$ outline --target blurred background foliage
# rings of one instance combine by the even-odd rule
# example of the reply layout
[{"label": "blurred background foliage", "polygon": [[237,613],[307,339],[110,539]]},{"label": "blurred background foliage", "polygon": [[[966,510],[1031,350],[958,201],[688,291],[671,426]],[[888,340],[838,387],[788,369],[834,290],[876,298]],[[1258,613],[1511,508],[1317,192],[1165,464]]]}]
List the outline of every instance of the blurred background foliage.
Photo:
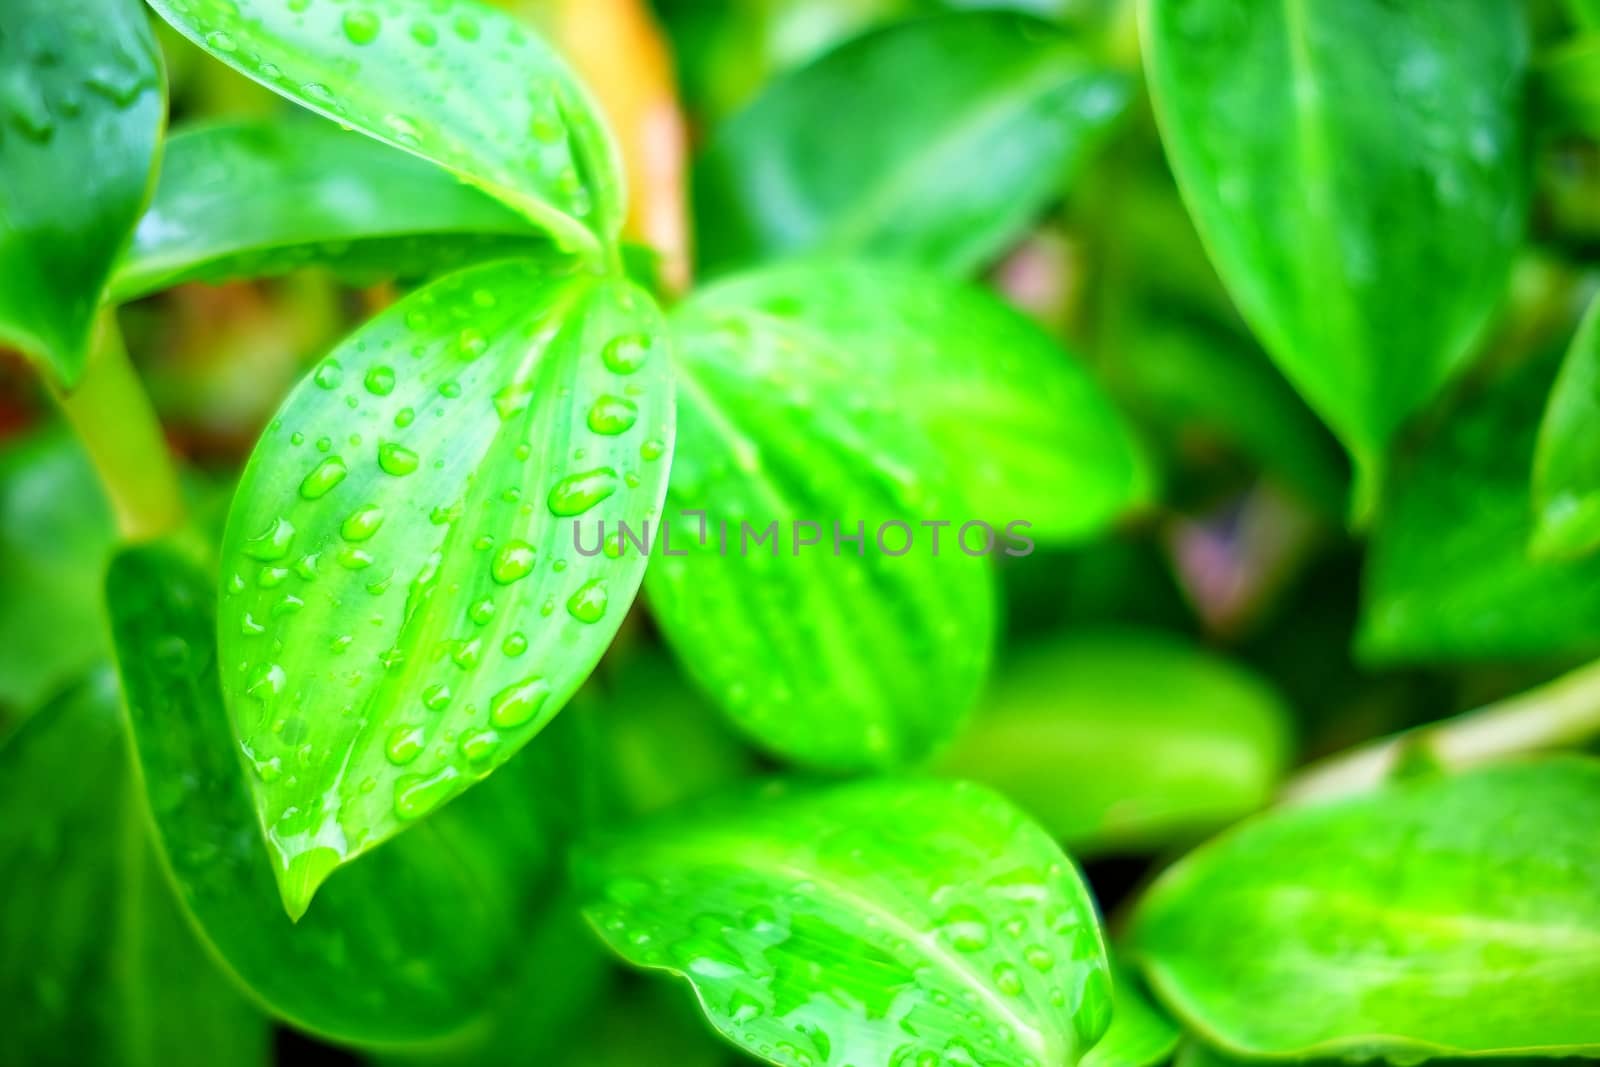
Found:
[{"label": "blurred background foliage", "polygon": [[[799,159],[819,203],[897,166],[914,175],[852,239],[894,249],[893,218],[953,213],[972,186],[994,181],[1021,207],[980,234],[951,233],[931,256],[951,272],[980,278],[1037,319],[1087,363],[1139,426],[1163,473],[1160,501],[1097,542],[1000,561],[1006,601],[1003,644],[984,705],[939,769],[986,780],[1013,796],[1082,857],[1114,930],[1120,902],[1159,859],[1267,802],[1296,763],[1476,706],[1550,678],[1600,650],[1600,564],[1528,561],[1527,466],[1554,364],[1595,286],[1600,255],[1600,103],[1585,73],[1600,65],[1600,23],[1584,3],[1529,2],[1538,71],[1532,113],[1534,195],[1530,237],[1516,261],[1507,303],[1471,367],[1406,434],[1393,490],[1370,535],[1352,535],[1345,520],[1350,473],[1343,451],[1260,349],[1212,269],[1167,168],[1145,92],[1131,4],[1123,0],[658,0],[499,0],[555,37],[597,92],[621,136],[635,193],[633,238],[656,249],[638,260],[668,290],[735,265],[829,243],[828,226],[769,193]],[[351,327],[396,299],[393,283],[356,288],[315,270],[265,281],[183,285],[124,307],[125,338],[202,512],[217,521],[252,443],[292,382]],[[86,459],[19,356],[0,359],[0,732],[52,699],[87,701],[81,678],[107,655],[101,576],[115,537],[110,512]],[[638,610],[573,710],[603,737],[604,794],[632,815],[656,810],[769,767],[687,685]],[[989,93],[1023,132],[1015,153],[945,128],[952,101],[943,83],[903,76],[930,55],[886,56],[894,29],[956,9],[1025,10],[1069,59],[1045,91],[965,32],[942,42],[959,95]],[[552,1041],[549,1063],[722,1065],[735,1059],[683,1005],[683,990],[609,968],[576,998],[586,1018],[582,1042]],[[293,106],[231,72],[162,26],[174,126],[291,112]],[[1084,119],[1066,144],[1041,133],[1066,107]],[[276,1046],[287,1062],[318,1046],[284,1030]]]}]

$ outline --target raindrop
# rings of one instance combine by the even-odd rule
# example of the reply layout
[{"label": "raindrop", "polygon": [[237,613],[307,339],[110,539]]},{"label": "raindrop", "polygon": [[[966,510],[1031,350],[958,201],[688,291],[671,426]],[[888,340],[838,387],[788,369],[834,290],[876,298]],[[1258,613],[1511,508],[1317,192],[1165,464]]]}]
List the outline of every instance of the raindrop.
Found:
[{"label": "raindrop", "polygon": [[387,396],[393,391],[395,384],[395,375],[393,369],[385,365],[376,365],[369,369],[364,379],[365,388],[375,396]]},{"label": "raindrop", "polygon": [[539,712],[549,694],[548,684],[540,677],[532,676],[503,690],[493,698],[490,708],[490,719],[497,726],[503,728],[514,728],[527,723]]},{"label": "raindrop", "polygon": [[584,584],[568,599],[567,608],[570,614],[580,622],[591,624],[597,622],[605,615],[608,599],[606,587],[602,580],[596,579]]},{"label": "raindrop", "polygon": [[274,519],[270,525],[261,533],[245,542],[241,549],[248,556],[261,562],[273,562],[284,558],[288,553],[295,531],[293,525],[286,519],[280,517]]},{"label": "raindrop", "polygon": [[353,10],[345,12],[342,21],[343,29],[347,38],[356,45],[366,45],[372,43],[378,36],[381,29],[381,23],[377,14],[364,10]]},{"label": "raindrop", "polygon": [[397,443],[388,442],[380,444],[378,452],[378,464],[384,472],[394,476],[405,476],[415,471],[419,462],[419,457],[414,451]]},{"label": "raindrop", "polygon": [[352,512],[341,525],[341,534],[347,541],[358,542],[368,540],[378,531],[384,520],[383,509],[375,505],[365,505]]},{"label": "raindrop", "polygon": [[317,500],[324,496],[346,478],[347,469],[343,459],[336,455],[326,457],[304,477],[299,488],[299,495],[307,500]]},{"label": "raindrop", "polygon": [[461,772],[453,766],[445,766],[430,775],[409,775],[400,777],[395,784],[395,812],[402,819],[417,819],[431,812],[456,791]]},{"label": "raindrop", "polygon": [[638,333],[620,335],[607,342],[602,351],[602,360],[605,366],[614,373],[625,375],[634,373],[647,361],[652,341],[647,335]]},{"label": "raindrop", "polygon": [[321,363],[314,372],[313,379],[316,385],[324,389],[331,390],[339,386],[342,380],[342,367],[337,360],[330,358]]},{"label": "raindrop", "polygon": [[394,728],[389,734],[385,749],[385,753],[390,762],[398,766],[403,766],[412,762],[422,753],[425,743],[423,728],[403,725]]},{"label": "raindrop", "polygon": [[597,433],[605,435],[615,435],[623,433],[632,427],[637,419],[637,407],[632,401],[613,395],[602,395],[594,403],[589,410],[587,422],[590,429]]},{"label": "raindrop", "polygon": [[535,550],[524,541],[517,540],[506,543],[498,552],[492,567],[492,575],[495,581],[501,584],[509,584],[521,579],[531,572],[535,559]]},{"label": "raindrop", "polygon": [[550,511],[557,516],[572,516],[584,513],[614,493],[616,488],[617,474],[610,468],[599,468],[562,479],[550,491],[548,501]]}]

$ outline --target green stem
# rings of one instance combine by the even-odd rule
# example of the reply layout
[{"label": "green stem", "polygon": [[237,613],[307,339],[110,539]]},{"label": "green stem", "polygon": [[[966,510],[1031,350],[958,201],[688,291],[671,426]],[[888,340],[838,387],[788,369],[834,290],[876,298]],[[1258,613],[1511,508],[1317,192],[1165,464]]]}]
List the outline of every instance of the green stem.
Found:
[{"label": "green stem", "polygon": [[1515,756],[1582,744],[1600,734],[1600,661],[1596,661],[1526,692],[1443,721],[1387,737],[1313,765],[1289,782],[1279,798],[1283,803],[1294,804],[1340,797],[1373,789],[1389,779],[1397,769],[1418,755],[1447,770],[1461,770]]},{"label": "green stem", "polygon": [[176,530],[184,521],[184,509],[175,468],[151,404],[127,355],[113,310],[107,308],[97,322],[86,366],[77,387],[66,392],[52,382],[50,388],[64,416],[86,449],[109,498],[121,537],[128,541],[148,541]]}]

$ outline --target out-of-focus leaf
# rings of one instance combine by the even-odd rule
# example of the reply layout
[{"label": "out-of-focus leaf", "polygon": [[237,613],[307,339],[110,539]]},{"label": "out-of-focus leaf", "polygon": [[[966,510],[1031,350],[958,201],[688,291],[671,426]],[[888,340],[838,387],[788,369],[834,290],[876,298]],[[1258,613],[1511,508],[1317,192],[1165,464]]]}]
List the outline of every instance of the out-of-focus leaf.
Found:
[{"label": "out-of-focus leaf", "polygon": [[486,1024],[502,993],[527,962],[560,888],[562,842],[574,829],[577,761],[559,729],[505,767],[487,783],[388,846],[341,870],[297,924],[280,909],[273,863],[262,841],[249,786],[265,777],[299,778],[307,767],[292,751],[275,770],[247,767],[223,706],[215,655],[212,581],[167,549],[146,548],[127,551],[113,561],[108,584],[114,636],[146,802],[156,822],[163,853],[185,906],[220,960],[275,1014],[303,1030],[337,1041],[397,1046],[438,1041]]},{"label": "out-of-focus leaf", "polygon": [[562,60],[534,33],[506,15],[472,0],[368,0],[360,5],[294,0],[149,0],[158,14],[213,56],[296,103],[375,138],[439,164],[534,220],[562,245],[593,250],[610,242],[620,225],[624,195],[616,151],[594,105]]},{"label": "out-of-focus leaf", "polygon": [[914,269],[874,263],[825,261],[772,267],[731,278],[696,295],[679,316],[742,350],[800,348],[810,361],[787,373],[798,398],[813,375],[832,374],[857,398],[853,403],[888,402],[928,433],[976,518],[1001,526],[1026,521],[1026,536],[1058,544],[1101,534],[1112,521],[1148,501],[1153,493],[1153,473],[1131,430],[1081,363],[1030,321],[986,292]]},{"label": "out-of-focus leaf", "polygon": [[0,704],[19,715],[32,709],[107,652],[101,588],[104,567],[115,537],[109,509],[85,452],[65,430],[53,427],[7,443],[0,451]]},{"label": "out-of-focus leaf", "polygon": [[695,200],[699,247],[706,271],[713,273],[761,259],[810,251],[907,259],[949,274],[967,274],[989,262],[1022,232],[1097,147],[1123,108],[1131,91],[1125,75],[1099,67],[1077,38],[1050,24],[1015,12],[965,12],[899,23],[866,34],[778,81],[720,131],[695,171]]},{"label": "out-of-focus leaf", "polygon": [[555,1056],[554,1067],[643,1067],[659,1064],[675,1067],[748,1067],[750,1061],[709,1028],[683,1001],[680,991],[660,982],[620,989],[588,1019],[581,1033],[573,1036]]},{"label": "out-of-focus leaf", "polygon": [[505,261],[458,272],[410,296],[355,333],[293,391],[259,442],[237,490],[224,542],[220,646],[223,691],[252,775],[251,786],[289,913],[297,918],[327,874],[433,811],[507,761],[554,716],[605,652],[643,578],[644,556],[580,551],[607,524],[655,517],[665,492],[673,430],[672,390],[663,323],[651,298],[624,280],[546,272],[530,261]]},{"label": "out-of-focus leaf", "polygon": [[6,1006],[6,1024],[0,1028],[0,1063],[78,1067],[164,1067],[266,1064],[266,1020],[216,971],[197,943],[152,852],[145,820],[131,785],[114,673],[101,667],[40,710],[0,751],[0,809],[7,813],[0,834],[0,884],[6,886],[0,912],[0,994]]},{"label": "out-of-focus leaf", "polygon": [[1410,662],[1582,654],[1600,648],[1600,560],[1530,560],[1527,549],[1533,530],[1528,488],[1537,428],[1552,378],[1552,361],[1540,360],[1495,384],[1456,412],[1413,458],[1397,466],[1392,505],[1376,527],[1363,581],[1363,605],[1357,648],[1370,662]]},{"label": "out-of-focus leaf", "polygon": [[1600,302],[1595,302],[1578,330],[1549,396],[1534,455],[1532,483],[1535,525],[1529,550],[1538,558],[1571,558],[1590,554],[1600,543],[1600,436],[1595,432],[1600,425]]},{"label": "out-of-focus leaf", "polygon": [[635,829],[590,849],[580,860],[580,880],[589,887],[587,916],[612,949],[637,966],[668,971],[688,979],[712,1025],[742,1048],[778,1065],[944,1062],[1070,1064],[1105,1031],[1112,1011],[1108,964],[1094,904],[1072,863],[1045,833],[1006,801],[973,784],[887,780],[823,788],[779,788]]},{"label": "out-of-focus leaf", "polygon": [[1591,137],[1600,136],[1600,86],[1596,83],[1600,74],[1600,34],[1585,34],[1543,56],[1536,67],[1533,88],[1537,106],[1533,113],[1547,131],[1559,133],[1578,133]]},{"label": "out-of-focus leaf", "polygon": [[605,774],[598,765],[593,769],[606,795],[621,812],[631,816],[649,814],[705,795],[748,775],[752,769],[752,756],[706,697],[690,685],[669,659],[655,651],[629,656],[617,667],[615,655],[574,700],[573,714],[586,717],[601,737]]},{"label": "out-of-focus leaf", "polygon": [[147,18],[138,0],[7,0],[0,10],[0,281],[0,338],[42,364],[65,387],[74,386],[83,368],[101,293],[145,201],[164,120],[165,102],[159,55]]},{"label": "out-of-focus leaf", "polygon": [[1128,630],[1081,634],[1028,648],[997,665],[992,691],[941,766],[941,771],[982,781],[1005,793],[1075,852],[1145,849],[1175,843],[1224,825],[1260,807],[1269,799],[1287,760],[1288,714],[1280,698],[1262,681],[1230,663],[1159,633]]},{"label": "out-of-focus leaf", "polygon": [[1523,230],[1526,206],[1522,88],[1527,46],[1520,4],[1507,0],[1438,5],[1397,5],[1378,0],[1266,3],[1249,0],[1142,0],[1140,8],[1147,76],[1167,153],[1197,225],[1240,308],[1285,372],[1350,449],[1358,471],[1353,513],[1363,519],[1378,505],[1388,444],[1399,425],[1429,399],[1466,357],[1495,308]]},{"label": "out-of-focus leaf", "polygon": [[677,319],[679,435],[661,540],[646,578],[650,607],[685,669],[746,734],[776,753],[813,767],[843,770],[890,766],[918,760],[951,736],[970,707],[987,666],[995,618],[993,583],[983,559],[984,530],[969,531],[966,551],[958,540],[966,506],[923,432],[855,370],[885,352],[851,347],[847,339],[745,308],[722,321],[713,302],[697,301]]},{"label": "out-of-focus leaf", "polygon": [[251,121],[201,127],[178,133],[168,140],[157,190],[112,281],[112,297],[125,301],[190,280],[216,281],[274,275],[309,266],[327,266],[360,280],[417,276],[480,259],[549,251],[549,243],[522,216],[447,172],[416,157],[313,119]]},{"label": "out-of-focus leaf", "polygon": [[1456,1055],[1593,1055],[1600,1050],[1600,967],[1600,840],[1591,829],[1600,821],[1600,760],[1567,757],[1487,768],[1453,778],[1421,780],[1323,806],[1280,810],[1253,820],[1187,857],[1159,879],[1140,904],[1130,932],[1131,946],[1161,999],[1198,1037],[1233,1054],[1257,1057],[1415,1058]]},{"label": "out-of-focus leaf", "polygon": [[1138,975],[1123,962],[1117,952],[1110,956],[1113,985],[1113,1010],[1111,1024],[1105,1034],[1079,1061],[1080,1067],[1150,1067],[1167,1061],[1178,1046],[1182,1030],[1158,1007],[1152,1003]]}]

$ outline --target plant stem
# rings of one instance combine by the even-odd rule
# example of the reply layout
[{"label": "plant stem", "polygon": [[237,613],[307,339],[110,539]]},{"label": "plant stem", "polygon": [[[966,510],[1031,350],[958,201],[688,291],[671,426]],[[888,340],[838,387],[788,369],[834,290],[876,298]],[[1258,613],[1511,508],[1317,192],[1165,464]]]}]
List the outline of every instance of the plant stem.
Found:
[{"label": "plant stem", "polygon": [[87,363],[76,387],[67,392],[51,381],[50,391],[88,453],[112,505],[119,533],[125,541],[147,541],[176,530],[184,521],[184,509],[175,468],[153,408],[127,356],[114,311],[107,308],[97,321]]},{"label": "plant stem", "polygon": [[1460,770],[1514,756],[1583,743],[1600,734],[1600,660],[1523,693],[1443,721],[1393,735],[1315,764],[1291,780],[1280,795],[1280,802],[1291,805],[1340,797],[1372,789],[1390,778],[1398,767],[1418,755],[1448,770]]}]

